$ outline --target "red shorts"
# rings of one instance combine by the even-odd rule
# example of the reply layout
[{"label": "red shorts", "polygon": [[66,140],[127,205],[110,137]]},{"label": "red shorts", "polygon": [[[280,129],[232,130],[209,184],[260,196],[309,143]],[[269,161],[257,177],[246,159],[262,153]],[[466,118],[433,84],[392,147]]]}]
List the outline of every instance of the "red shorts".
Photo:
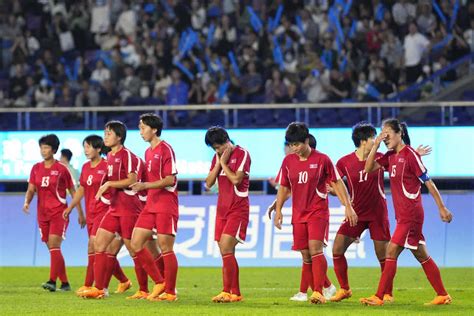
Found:
[{"label": "red shorts", "polygon": [[310,222],[304,223],[293,223],[293,243],[292,250],[301,250],[308,249],[309,245],[309,240],[318,240],[323,242],[325,246],[328,244],[328,234],[329,222],[330,221],[318,218]]},{"label": "red shorts", "polygon": [[106,213],[107,212],[100,212],[102,213],[95,214],[93,217],[89,216],[87,218],[87,230],[89,238],[95,236],[102,220]]},{"label": "red shorts", "polygon": [[346,236],[357,239],[360,237],[364,230],[369,229],[370,235],[372,240],[381,241],[390,241],[390,236],[389,221],[387,220],[379,221],[373,220],[375,221],[358,221],[356,226],[351,227],[348,221],[344,221],[341,225],[337,233],[338,234]]},{"label": "red shorts", "polygon": [[178,219],[174,216],[170,214],[162,213],[153,213],[145,211],[142,211],[139,216],[136,222],[135,227],[150,230],[156,229],[156,234],[163,234],[176,236]]},{"label": "red shorts", "polygon": [[230,217],[225,219],[216,218],[215,227],[215,241],[219,242],[222,234],[226,234],[232,236],[236,238],[238,242],[243,243],[246,237],[246,232],[249,220],[236,217]]},{"label": "red shorts", "polygon": [[62,216],[62,212],[47,220],[38,220],[39,230],[42,242],[48,242],[49,235],[56,235],[61,236],[64,241],[66,236],[66,232],[68,225],[69,221],[65,220]]},{"label": "red shorts", "polygon": [[395,230],[391,239],[391,243],[392,242],[402,247],[415,250],[417,249],[419,244],[425,244],[425,240],[422,232],[422,228],[423,224],[421,223],[411,222],[413,223],[397,223]]},{"label": "red shorts", "polygon": [[111,215],[109,211],[104,216],[101,221],[99,227],[112,233],[117,233],[124,239],[131,239],[133,230],[138,217],[138,215],[122,216],[117,216]]}]

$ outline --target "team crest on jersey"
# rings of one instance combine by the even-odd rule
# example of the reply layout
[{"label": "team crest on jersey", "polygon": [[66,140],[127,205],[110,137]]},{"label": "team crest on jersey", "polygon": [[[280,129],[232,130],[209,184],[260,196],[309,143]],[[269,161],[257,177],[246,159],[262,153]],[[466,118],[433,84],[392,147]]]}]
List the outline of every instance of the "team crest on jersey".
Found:
[{"label": "team crest on jersey", "polygon": [[59,171],[55,170],[52,170],[51,173],[51,175],[55,176],[59,175]]},{"label": "team crest on jersey", "polygon": [[314,169],[318,168],[318,164],[310,164],[309,167],[310,169]]},{"label": "team crest on jersey", "polygon": [[399,157],[398,162],[403,163],[405,162],[405,159],[404,158],[400,158]]},{"label": "team crest on jersey", "polygon": [[159,159],[160,157],[160,155],[158,154],[154,154],[153,158],[155,159]]},{"label": "team crest on jersey", "polygon": [[97,173],[100,174],[105,174],[105,170],[98,170]]},{"label": "team crest on jersey", "polygon": [[231,165],[232,163],[236,163],[236,158],[232,159],[230,161]]},{"label": "team crest on jersey", "polygon": [[115,163],[118,163],[122,160],[120,158],[115,158]]}]

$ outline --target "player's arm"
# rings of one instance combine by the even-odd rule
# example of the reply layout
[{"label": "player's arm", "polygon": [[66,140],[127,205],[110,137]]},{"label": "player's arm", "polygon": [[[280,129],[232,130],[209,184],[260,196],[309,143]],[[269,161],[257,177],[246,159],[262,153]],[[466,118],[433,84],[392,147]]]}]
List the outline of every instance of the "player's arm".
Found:
[{"label": "player's arm", "polygon": [[23,212],[26,212],[24,213],[29,214],[29,206],[33,198],[36,191],[36,187],[34,184],[30,183],[29,182],[27,190],[25,194],[25,198],[23,208]]},{"label": "player's arm", "polygon": [[226,176],[233,185],[238,186],[246,175],[245,172],[238,170],[237,172],[233,172],[228,166],[227,163],[230,157],[231,152],[232,154],[232,149],[228,148],[223,152],[223,153],[220,158],[220,163],[221,167],[225,173]]},{"label": "player's arm", "polygon": [[[83,228],[84,228],[86,224],[86,220],[84,214],[81,203],[77,203],[76,206],[76,208],[78,212],[78,222],[82,229]],[[73,198],[74,199],[76,195],[76,191],[74,186],[73,186],[68,190],[71,195]]]},{"label": "player's arm", "polygon": [[428,145],[425,146],[421,144],[417,147],[416,152],[421,156],[423,156],[430,155],[432,151],[432,147]]},{"label": "player's arm", "polygon": [[278,188],[276,203],[275,210],[274,225],[279,229],[281,229],[282,222],[283,218],[282,213],[282,209],[285,202],[291,195],[291,190],[288,186],[280,185],[279,190]]},{"label": "player's arm", "polygon": [[211,171],[209,173],[205,180],[206,184],[206,188],[210,189],[215,183],[218,176],[221,170],[221,166],[219,156],[218,157],[216,153],[215,160],[215,164]]},{"label": "player's arm", "polygon": [[140,191],[150,189],[164,189],[162,188],[173,186],[175,183],[176,176],[174,175],[169,175],[164,178],[160,180],[153,182],[146,182],[140,183],[142,182],[137,182],[131,185],[130,187],[135,191]]},{"label": "player's arm", "polygon": [[[272,204],[268,206],[267,211],[267,213],[270,220],[272,212],[276,210],[277,199],[275,199],[272,203]],[[291,191],[289,190],[284,190],[285,194],[284,198],[283,203],[287,201],[291,196]]]},{"label": "player's arm", "polygon": [[133,172],[132,172],[128,174],[126,179],[119,180],[113,181],[108,181],[103,184],[99,189],[96,195],[96,199],[99,199],[103,194],[105,192],[110,188],[122,189],[130,187],[133,184],[137,182],[137,174]]},{"label": "player's arm", "polygon": [[[84,195],[84,189],[82,185],[80,185],[75,193],[71,202],[64,212],[63,213],[63,218],[67,220],[69,217],[70,213],[71,213],[73,208],[77,206],[75,205],[80,205],[80,202]],[[81,210],[82,212],[82,207]]]},{"label": "player's arm", "polygon": [[345,212],[346,220],[349,221],[350,226],[354,226],[357,225],[358,217],[353,208],[350,199],[347,189],[342,179],[339,179],[335,182],[331,182],[330,184],[331,186],[335,191],[341,203],[345,208]]},{"label": "player's arm", "polygon": [[372,172],[381,168],[380,164],[375,161],[376,155],[382,141],[387,137],[386,133],[380,133],[376,138],[373,146],[365,163],[365,168],[364,168],[366,173]]},{"label": "player's arm", "polygon": [[428,180],[424,182],[430,194],[434,199],[438,207],[440,216],[443,222],[451,222],[453,217],[452,213],[449,210],[445,205],[439,192],[433,180],[429,179]]}]

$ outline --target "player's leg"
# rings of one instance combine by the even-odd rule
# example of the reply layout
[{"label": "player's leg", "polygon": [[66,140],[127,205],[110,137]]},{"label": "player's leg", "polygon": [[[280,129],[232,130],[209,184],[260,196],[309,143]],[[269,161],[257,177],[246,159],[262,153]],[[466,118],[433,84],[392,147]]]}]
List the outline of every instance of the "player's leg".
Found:
[{"label": "player's leg", "polygon": [[[382,274],[385,267],[386,259],[387,246],[388,248],[389,241],[385,240],[373,240],[375,253],[380,264],[381,270]],[[393,296],[393,280],[392,283],[387,284],[386,293],[385,291],[384,297],[383,299],[385,303],[391,303],[394,301]]]},{"label": "player's leg", "polygon": [[344,235],[345,234],[338,233],[335,238],[332,251],[333,253],[333,258],[334,270],[340,286],[340,288],[333,297],[329,299],[334,302],[338,302],[344,299],[350,298],[352,296],[352,292],[350,288],[348,277],[348,268],[347,261],[345,255],[347,248],[357,239],[352,237]]},{"label": "player's leg", "polygon": [[240,289],[238,284],[234,285],[234,281],[238,283],[238,277],[236,281],[235,278],[238,273],[238,265],[235,256],[235,248],[239,241],[234,236],[227,234],[223,233],[221,236],[218,244],[222,258],[223,264],[223,293],[230,294],[227,296],[222,298],[220,302],[230,302],[233,287],[234,287],[235,295],[240,296]]},{"label": "player's leg", "polygon": [[[165,286],[164,293],[161,294],[156,298],[161,301],[177,301],[176,290],[176,285],[178,269],[178,263],[177,258],[174,252],[175,235],[162,233],[165,230],[158,228],[158,233],[157,238],[159,246],[162,251],[162,255],[164,266],[164,272]],[[170,232],[176,231],[176,227]],[[174,225],[174,219],[171,225]],[[154,266],[156,267],[156,263]]]},{"label": "player's leg", "polygon": [[154,236],[155,240],[150,242],[149,241],[149,245],[150,249],[153,248],[157,251],[156,256],[154,254],[154,257],[155,263],[160,272],[163,277],[164,275],[164,262],[161,249],[159,247],[159,242],[156,235],[156,229],[154,232],[155,238]]},{"label": "player's leg", "polygon": [[50,223],[48,241],[48,246],[50,250],[52,265],[54,262],[55,269],[58,276],[62,284],[60,290],[65,291],[71,291],[67,276],[65,263],[64,258],[61,251],[61,245],[64,238],[65,240],[65,236],[68,225],[68,221],[64,220],[61,216],[56,216],[55,218],[51,219]]},{"label": "player's leg", "polygon": [[105,229],[101,227],[98,230],[96,236],[94,240],[95,258],[94,270],[95,286],[98,290],[102,290],[105,288],[105,284],[107,280],[107,255],[106,251],[108,247],[116,237],[115,232],[110,231]]},{"label": "player's leg", "polygon": [[76,295],[81,296],[84,291],[92,287],[94,282],[94,267],[95,257],[94,242],[95,236],[90,236],[88,242],[88,262],[86,270],[86,274],[85,278],[84,285],[79,288],[76,292]]},{"label": "player's leg", "polygon": [[308,245],[309,250],[312,260],[313,284],[314,290],[310,300],[312,304],[320,304],[326,301],[322,293],[322,290],[327,272],[327,262],[324,253],[324,247],[327,242],[326,238],[329,220],[318,219],[317,220],[307,223]]},{"label": "player's leg", "polygon": [[114,276],[119,282],[117,289],[114,293],[123,293],[131,287],[131,282],[128,278],[124,273],[117,259],[117,256],[121,249],[123,245],[122,238],[116,235],[112,242],[109,245],[106,250],[107,258],[107,263],[106,274],[105,278],[104,287],[108,289],[112,276]]},{"label": "player's leg", "polygon": [[[224,264],[225,262],[223,258],[222,276],[223,278],[223,291],[217,295],[212,298],[212,302],[219,303],[226,303],[230,302],[231,293],[230,295],[231,288],[230,290],[231,285],[227,284],[231,281],[228,280],[226,267]],[[222,238],[225,226],[226,226],[227,220],[225,219],[216,218],[215,225],[214,235],[214,239],[217,243],[219,247],[222,256],[221,242],[220,244],[221,237]],[[233,251],[233,247],[229,247],[232,249],[229,251]]]},{"label": "player's leg", "polygon": [[426,305],[438,305],[451,304],[452,300],[451,296],[447,292],[444,286],[439,269],[435,262],[429,255],[425,244],[420,244],[417,249],[410,249],[414,256],[419,261],[422,266],[428,280],[435,291],[438,295],[430,302]]},{"label": "player's leg", "polygon": [[50,253],[50,269],[49,280],[41,285],[43,289],[48,290],[52,292],[56,291],[56,281],[58,277],[58,271],[56,267],[56,260],[53,260],[53,254],[48,243],[49,238],[50,222],[48,221],[39,221],[38,219],[39,231],[42,242],[44,242]]},{"label": "player's leg", "polygon": [[292,301],[307,301],[307,291],[309,287],[313,291],[313,282],[312,269],[311,256],[308,249],[301,249],[300,252],[302,256],[302,269],[300,283],[299,292],[294,295],[289,299]]}]

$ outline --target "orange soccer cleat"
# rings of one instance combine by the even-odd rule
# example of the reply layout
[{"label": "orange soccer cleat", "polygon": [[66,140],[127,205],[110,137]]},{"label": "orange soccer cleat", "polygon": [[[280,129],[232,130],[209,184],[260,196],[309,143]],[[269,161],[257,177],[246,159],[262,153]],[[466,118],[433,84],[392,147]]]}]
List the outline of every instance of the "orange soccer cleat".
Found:
[{"label": "orange soccer cleat", "polygon": [[85,298],[101,299],[106,297],[106,293],[104,290],[100,290],[95,287],[92,287],[87,290],[83,291],[81,296]]},{"label": "orange soccer cleat", "polygon": [[231,294],[227,292],[222,292],[216,296],[212,298],[212,302],[217,303],[227,303],[231,302]]},{"label": "orange soccer cleat", "polygon": [[361,298],[360,301],[363,304],[369,306],[380,306],[384,305],[384,301],[375,295],[370,296],[372,297],[366,298]]},{"label": "orange soccer cleat", "polygon": [[78,290],[76,290],[75,294],[78,296],[82,296],[83,292],[88,290],[92,287],[85,286],[81,286]]},{"label": "orange soccer cleat", "polygon": [[157,298],[163,293],[164,293],[165,287],[165,283],[158,283],[160,284],[155,284],[153,289],[151,293],[148,295],[147,299],[151,301],[156,299]]},{"label": "orange soccer cleat", "polygon": [[383,299],[384,304],[387,303],[393,303],[394,301],[394,299],[392,295],[388,294],[384,294]]},{"label": "orange soccer cleat", "polygon": [[150,293],[146,293],[148,292],[138,290],[136,293],[131,296],[126,297],[126,299],[140,300],[141,299],[147,299],[147,298],[149,294]]},{"label": "orange soccer cleat", "polygon": [[448,294],[449,295],[441,296],[436,296],[431,302],[423,304],[426,305],[445,305],[450,304],[452,303],[452,299],[450,295]]},{"label": "orange soccer cleat", "polygon": [[339,302],[345,299],[347,299],[351,297],[352,296],[352,292],[349,288],[348,290],[342,288],[338,290],[335,295],[330,298],[330,301],[333,302]]},{"label": "orange soccer cleat", "polygon": [[311,304],[322,304],[326,303],[326,300],[323,295],[319,292],[318,291],[314,291],[309,299]]},{"label": "orange soccer cleat", "polygon": [[126,292],[126,291],[132,287],[132,284],[130,280],[125,281],[127,282],[119,283],[117,289],[114,293],[119,294]]},{"label": "orange soccer cleat", "polygon": [[241,295],[231,294],[230,302],[238,302],[243,301],[243,296]]},{"label": "orange soccer cleat", "polygon": [[161,294],[158,297],[153,299],[153,301],[176,301],[178,300],[177,295],[171,294],[165,292]]}]

